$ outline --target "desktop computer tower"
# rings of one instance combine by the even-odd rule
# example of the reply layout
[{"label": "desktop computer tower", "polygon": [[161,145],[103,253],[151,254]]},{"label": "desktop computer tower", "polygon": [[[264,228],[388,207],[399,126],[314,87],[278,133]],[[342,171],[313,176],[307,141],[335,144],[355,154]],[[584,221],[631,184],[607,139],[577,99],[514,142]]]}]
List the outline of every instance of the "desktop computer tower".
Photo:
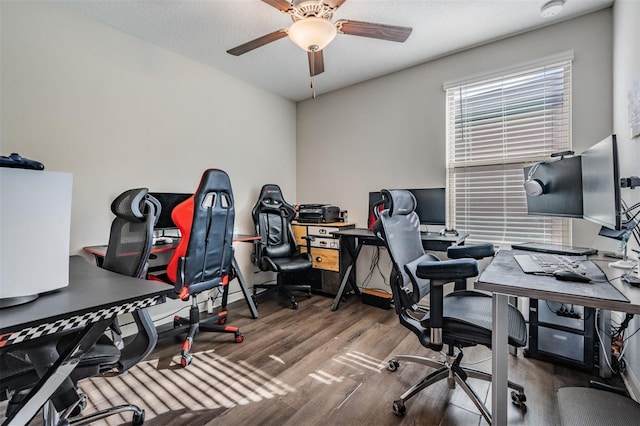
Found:
[{"label": "desktop computer tower", "polygon": [[529,340],[528,345],[523,354],[528,357],[561,364],[578,369],[589,370],[594,367],[595,341],[595,309],[586,307],[534,299],[530,299],[529,308]]}]

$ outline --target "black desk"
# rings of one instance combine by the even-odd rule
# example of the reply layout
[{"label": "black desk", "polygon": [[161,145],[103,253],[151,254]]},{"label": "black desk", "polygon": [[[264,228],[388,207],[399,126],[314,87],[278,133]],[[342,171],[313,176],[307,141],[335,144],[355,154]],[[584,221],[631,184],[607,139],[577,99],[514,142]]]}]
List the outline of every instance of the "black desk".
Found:
[{"label": "black desk", "polygon": [[98,268],[79,256],[71,256],[69,263],[69,286],[40,297],[32,302],[0,310],[0,351],[10,351],[25,342],[37,343],[38,338],[68,331],[82,331],[68,350],[61,354],[56,362],[49,366],[46,373],[31,391],[18,411],[12,417],[5,419],[4,424],[27,424],[73,370],[86,351],[91,348],[108,327],[115,316],[163,303],[168,290],[166,284],[132,278]]},{"label": "black desk", "polygon": [[[346,289],[347,283],[351,284],[351,288],[356,295],[360,296],[360,291],[355,280],[355,273],[354,268],[363,245],[384,246],[384,242],[379,239],[370,229],[364,228],[353,228],[351,229],[341,230],[331,233],[340,237],[341,256],[346,255],[351,256],[351,261],[346,269],[339,288],[331,308],[332,311],[337,310]],[[423,247],[428,251],[446,251],[449,246],[456,245],[463,245],[469,233],[460,233],[457,235],[448,234],[444,236],[434,232],[421,233]]]},{"label": "black desk", "polygon": [[[258,319],[258,312],[245,281],[234,254],[232,261],[233,275],[238,281],[240,287],[253,319]],[[84,251],[94,255],[97,265],[100,267],[106,254],[107,245],[98,245],[96,246],[88,246],[83,248]],[[152,256],[167,252],[173,251],[178,246],[180,239],[174,237],[172,242],[153,246],[151,252]],[[252,242],[260,239],[260,237],[246,234],[235,234],[233,237],[233,242]],[[226,310],[228,296],[228,286],[224,286],[221,307]],[[159,269],[167,268],[165,264]]]},{"label": "black desk", "polygon": [[[513,254],[522,254],[526,252],[501,250],[482,273],[475,284],[476,289],[492,292],[493,302],[492,369],[492,419],[494,425],[507,425],[507,399],[508,355],[507,334],[508,296],[519,296],[604,309],[635,314],[640,314],[640,289],[636,289],[618,279],[610,282],[580,283],[558,281],[554,277],[524,274],[513,258]],[[603,275],[595,265],[588,265],[586,273],[593,278],[593,273]],[[608,273],[606,266],[607,260],[589,257]],[[616,276],[612,272],[609,276],[610,280]]]}]

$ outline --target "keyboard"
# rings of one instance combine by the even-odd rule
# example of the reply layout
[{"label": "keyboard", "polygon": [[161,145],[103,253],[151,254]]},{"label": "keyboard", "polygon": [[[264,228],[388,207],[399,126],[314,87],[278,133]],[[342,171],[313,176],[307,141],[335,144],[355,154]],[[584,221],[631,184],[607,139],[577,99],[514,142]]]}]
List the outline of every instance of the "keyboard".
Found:
[{"label": "keyboard", "polygon": [[596,254],[597,250],[592,248],[568,246],[531,242],[525,242],[527,243],[513,244],[511,245],[512,249],[554,254],[561,255],[570,255],[575,256]]},{"label": "keyboard", "polygon": [[571,270],[584,275],[584,270],[579,266],[586,260],[586,256],[568,256],[544,253],[533,253],[524,255],[514,255],[514,258],[522,270],[528,274],[532,274],[553,275],[553,272],[560,270]]}]

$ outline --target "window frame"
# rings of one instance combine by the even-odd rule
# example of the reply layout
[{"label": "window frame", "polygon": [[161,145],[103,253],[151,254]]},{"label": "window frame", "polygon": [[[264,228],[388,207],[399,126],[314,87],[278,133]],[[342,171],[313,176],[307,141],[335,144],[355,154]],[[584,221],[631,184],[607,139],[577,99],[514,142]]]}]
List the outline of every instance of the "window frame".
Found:
[{"label": "window frame", "polygon": [[[470,241],[504,244],[527,241],[569,245],[572,237],[571,221],[567,218],[546,216],[531,216],[527,214],[524,186],[524,166],[550,160],[550,154],[571,149],[572,68],[573,52],[570,51],[443,84],[446,92],[447,190],[447,219],[449,226],[470,232]],[[531,138],[536,137],[536,144],[530,151],[527,146],[527,131]],[[552,80],[553,72],[561,67],[562,77]],[[464,134],[475,127],[479,136]],[[477,102],[475,115],[470,115],[473,101]],[[562,83],[548,89],[547,84],[553,81]],[[548,116],[551,120],[550,133],[546,129]],[[517,131],[522,133],[524,143],[518,140]],[[527,130],[528,120],[536,125]],[[544,77],[536,82],[536,75]],[[486,133],[484,142],[482,132]]]}]

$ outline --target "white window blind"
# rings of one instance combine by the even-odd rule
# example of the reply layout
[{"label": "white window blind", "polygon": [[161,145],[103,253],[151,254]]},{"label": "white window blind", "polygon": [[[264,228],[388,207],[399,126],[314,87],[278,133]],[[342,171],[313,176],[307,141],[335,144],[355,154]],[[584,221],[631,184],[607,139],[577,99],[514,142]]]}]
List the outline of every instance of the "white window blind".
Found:
[{"label": "white window blind", "polygon": [[571,60],[563,60],[479,81],[447,87],[447,143],[448,225],[470,232],[472,240],[499,243],[530,241],[560,244],[570,244],[570,222],[566,219],[528,215],[524,187],[524,166],[549,159],[550,154],[571,149]]}]

